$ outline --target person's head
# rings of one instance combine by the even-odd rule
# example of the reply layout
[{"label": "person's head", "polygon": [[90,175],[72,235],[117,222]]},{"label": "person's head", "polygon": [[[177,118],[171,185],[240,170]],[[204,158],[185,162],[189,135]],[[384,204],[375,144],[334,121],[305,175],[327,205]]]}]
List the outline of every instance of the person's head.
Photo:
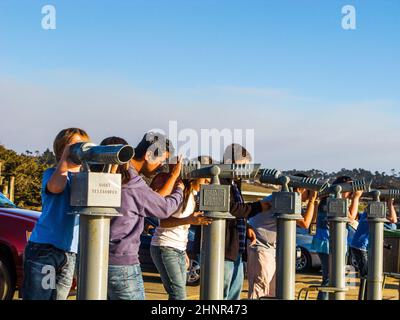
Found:
[{"label": "person's head", "polygon": [[78,128],[68,128],[60,131],[57,135],[53,143],[53,148],[57,163],[58,162],[59,162],[61,158],[65,148],[67,145],[82,142],[86,142],[90,141],[89,135],[83,130]]},{"label": "person's head", "polygon": [[[302,202],[306,202],[308,200],[309,196],[309,191],[307,189],[303,188],[294,188],[293,191],[298,193],[302,195],[301,196]],[[309,176],[303,173],[297,173],[293,176],[304,178],[309,178]]]},{"label": "person's head", "polygon": [[[210,178],[197,178],[199,179],[194,179],[191,183],[193,189],[197,191],[201,190],[200,189],[200,185],[203,184],[210,184],[211,180]],[[193,161],[196,161],[203,165],[216,164],[216,161],[213,160],[211,156],[206,156],[202,155],[204,156],[199,156]]]},{"label": "person's head", "polygon": [[[371,186],[371,190],[379,190],[390,189],[390,185],[385,184],[381,183],[376,183],[378,184],[373,183]],[[380,201],[384,201],[388,202],[388,204],[395,200],[388,197],[387,199],[382,199],[382,197],[380,197]]]},{"label": "person's head", "polygon": [[234,143],[232,144],[227,146],[224,153],[223,158],[223,163],[226,164],[247,164],[252,162],[252,157],[250,153],[242,146],[240,144]]},{"label": "person's head", "polygon": [[[336,178],[332,184],[334,186],[340,184],[346,183],[350,183],[354,180],[351,177],[347,176],[340,176]],[[352,192],[343,192],[342,194],[342,198],[347,199],[351,198]]]},{"label": "person's head", "polygon": [[[111,172],[115,173],[119,173],[121,174],[122,184],[126,184],[130,179],[130,175],[128,171],[129,165],[129,161],[128,163],[121,165],[116,165],[112,166],[112,168]],[[104,146],[111,145],[128,145],[128,142],[124,139],[119,137],[114,136],[103,139],[100,145]],[[101,166],[102,168],[105,166]],[[100,170],[98,171],[102,171],[104,170]]]},{"label": "person's head", "polygon": [[143,137],[135,149],[135,154],[133,160],[140,164],[140,172],[146,176],[150,176],[155,173],[158,168],[165,162],[167,158],[172,157],[174,153],[174,149],[170,140],[166,138],[163,134],[156,132],[147,132]]},{"label": "person's head", "polygon": [[197,161],[201,164],[207,165],[208,164],[217,164],[217,163],[211,156],[203,155],[201,156],[197,156],[199,157],[195,158],[195,161]]},{"label": "person's head", "polygon": [[169,170],[166,170],[170,173],[172,172],[175,166],[178,162],[178,157],[176,156],[171,157],[170,155],[167,160],[165,164],[163,164],[162,169],[168,168],[167,169]]},{"label": "person's head", "polygon": [[[227,146],[224,153],[223,158],[223,163],[226,164],[248,164],[252,162],[252,157],[248,151],[242,146],[240,144],[234,143],[232,144]],[[235,179],[233,180],[240,181],[240,179],[239,179]]]},{"label": "person's head", "polygon": [[112,136],[107,138],[106,138],[101,141],[100,145],[104,146],[109,145],[128,145],[128,142],[124,139],[120,137]]}]

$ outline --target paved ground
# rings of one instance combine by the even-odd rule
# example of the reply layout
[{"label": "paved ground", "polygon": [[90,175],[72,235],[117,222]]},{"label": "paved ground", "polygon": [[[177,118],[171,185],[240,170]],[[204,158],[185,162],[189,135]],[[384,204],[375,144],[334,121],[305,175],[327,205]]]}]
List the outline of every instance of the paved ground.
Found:
[{"label": "paved ground", "polygon": [[[158,274],[152,273],[144,273],[146,299],[151,300],[163,300],[168,298],[162,285]],[[296,275],[296,300],[300,289],[312,285],[320,285],[320,276],[317,271],[316,273],[304,274],[300,274]],[[398,280],[389,280],[387,282],[386,287],[383,294],[383,298],[389,300],[395,300],[399,299],[399,293],[398,288],[399,284]],[[356,300],[358,296],[358,289],[359,281],[356,279],[354,274],[350,273],[348,276],[349,290],[346,295],[346,299],[351,300]],[[187,291],[188,299],[193,300],[199,299],[199,286],[194,287],[187,287]],[[242,293],[242,298],[247,300],[248,287],[247,280],[245,280],[244,287]],[[310,293],[309,298],[311,300],[316,299],[316,293]]]},{"label": "paved ground", "polygon": [[[156,273],[150,273],[147,272],[143,273],[145,285],[146,297],[147,300],[166,300],[168,297],[162,285],[159,275]],[[303,288],[313,285],[320,285],[320,274],[317,272],[306,274],[296,274],[296,299],[297,299],[299,291]],[[383,295],[383,300],[399,300],[399,281],[394,279],[388,279]],[[354,273],[349,273],[347,276],[349,290],[346,295],[346,300],[356,300],[358,296],[358,290],[359,280],[356,278]],[[198,300],[200,287],[198,286],[187,286],[187,295],[189,300]],[[245,280],[241,298],[243,299],[247,299],[248,289],[248,285],[247,280]],[[311,292],[308,299],[312,300],[316,300],[316,293]],[[68,298],[72,300],[77,298],[73,295]],[[13,299],[18,299],[17,293]],[[304,293],[301,298],[304,299]]]}]

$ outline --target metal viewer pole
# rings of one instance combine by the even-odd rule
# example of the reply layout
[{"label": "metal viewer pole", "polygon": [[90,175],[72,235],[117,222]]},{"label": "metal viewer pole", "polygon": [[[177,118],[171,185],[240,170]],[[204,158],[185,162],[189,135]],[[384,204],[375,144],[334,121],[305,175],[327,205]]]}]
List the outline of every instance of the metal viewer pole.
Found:
[{"label": "metal viewer pole", "polygon": [[330,248],[331,252],[329,256],[330,261],[329,266],[329,272],[330,286],[336,288],[335,292],[329,294],[331,300],[345,300],[346,288],[345,268],[346,264],[345,259],[346,247],[345,249],[346,237],[346,224],[348,220],[347,213],[348,215],[348,203],[347,199],[342,199],[341,193],[342,189],[340,186],[336,186],[335,191],[336,198],[328,200],[328,219],[330,223]]},{"label": "metal viewer pole", "polygon": [[109,243],[110,221],[113,215],[109,213],[109,209],[103,208],[95,211],[104,211],[104,213],[98,212],[95,213],[80,211],[80,237],[79,270],[77,300],[107,300],[108,265],[109,255]]},{"label": "metal viewer pole", "polygon": [[302,219],[301,212],[301,199],[299,194],[294,192],[289,192],[288,184],[290,180],[286,175],[280,178],[282,187],[282,191],[280,192],[273,193],[273,209],[276,213],[277,223],[277,275],[276,279],[277,283],[277,299],[294,300],[295,296],[296,250],[296,220]]},{"label": "metal viewer pole", "polygon": [[201,185],[200,193],[199,210],[204,212],[204,215],[212,219],[212,224],[202,227],[201,254],[201,262],[200,299],[205,300],[222,300],[224,297],[224,274],[226,223],[226,219],[236,219],[230,213],[230,185],[221,185],[219,179],[220,177],[228,179],[247,178],[254,178],[257,174],[260,164],[202,164],[196,161],[184,164],[181,171],[181,177],[184,179],[211,178],[211,185]]},{"label": "metal viewer pole", "polygon": [[384,234],[383,225],[386,220],[386,203],[380,201],[380,192],[376,191],[374,195],[374,201],[370,202],[367,211],[367,216],[369,227],[369,237],[368,264],[367,289],[367,300],[382,300],[383,263],[383,248]]},{"label": "metal viewer pole", "polygon": [[[225,249],[225,239],[226,219],[234,218],[229,212],[229,206],[227,212],[205,211],[205,216],[210,217],[214,220],[210,225],[202,226],[201,264],[200,297],[201,300],[222,300],[224,297],[224,271]],[[223,200],[229,204],[229,194],[230,190],[229,186],[220,186],[219,176],[220,172],[220,168],[215,166],[211,169],[212,177],[211,184],[207,186],[202,185],[201,198],[210,198],[205,202]],[[225,200],[220,198],[225,196]],[[200,210],[202,209],[200,205]]]},{"label": "metal viewer pole", "polygon": [[107,295],[108,270],[109,254],[109,245],[110,223],[112,217],[121,215],[115,208],[120,207],[121,193],[121,174],[96,173],[86,171],[77,173],[72,179],[71,200],[72,214],[79,215],[80,224],[79,241],[79,264],[77,300],[107,300]]}]

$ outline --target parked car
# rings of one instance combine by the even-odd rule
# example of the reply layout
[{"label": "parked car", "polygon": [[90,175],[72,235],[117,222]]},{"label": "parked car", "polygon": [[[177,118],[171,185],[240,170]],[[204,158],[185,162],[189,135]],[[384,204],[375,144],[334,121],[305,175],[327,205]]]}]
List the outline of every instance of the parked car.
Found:
[{"label": "parked car", "polygon": [[41,213],[36,211],[20,209],[0,192],[0,300],[12,299],[14,295],[15,290],[21,287],[23,276],[23,252],[31,232]]},{"label": "parked car", "polygon": [[[301,250],[300,256],[296,259],[296,272],[300,273],[309,271],[313,268],[321,268],[321,262],[319,258],[317,253],[312,247],[312,242],[313,236],[309,234],[308,229],[297,227],[296,236],[296,242],[297,248]],[[347,250],[347,264],[352,266],[357,270],[357,264],[355,258],[351,254],[350,250]],[[352,226],[347,226],[348,233],[347,242],[349,244],[353,238],[355,230]]]},{"label": "parked car", "polygon": [[[200,227],[196,226],[191,226],[189,230],[189,239],[187,247],[187,252],[189,259],[189,268],[187,272],[187,285],[192,286],[197,286],[200,282]],[[151,239],[154,233],[155,229],[158,225],[158,220],[151,218],[145,218],[145,225],[144,230],[141,236],[141,242],[139,250],[139,257],[142,270],[146,272],[153,272],[158,273],[150,254],[150,249]]]},{"label": "parked car", "polygon": [[301,272],[299,273],[310,271],[311,268],[317,268],[321,266],[321,262],[318,255],[312,247],[312,242],[313,236],[309,234],[308,229],[297,227],[296,234],[296,244],[298,249],[300,249],[300,256],[296,260],[296,272]]}]

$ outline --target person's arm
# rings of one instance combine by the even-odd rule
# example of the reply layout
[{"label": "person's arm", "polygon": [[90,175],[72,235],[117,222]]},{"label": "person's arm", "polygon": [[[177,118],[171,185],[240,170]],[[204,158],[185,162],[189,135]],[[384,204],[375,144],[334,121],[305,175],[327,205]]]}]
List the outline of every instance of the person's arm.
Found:
[{"label": "person's arm", "polygon": [[349,210],[348,217],[350,220],[350,222],[354,221],[357,217],[358,213],[359,202],[361,197],[363,193],[363,191],[356,191],[353,196]]},{"label": "person's arm", "polygon": [[397,224],[398,220],[396,211],[394,205],[394,199],[388,199],[387,202],[388,210],[388,214],[387,218],[390,222],[391,223]]},{"label": "person's arm", "polygon": [[153,217],[161,219],[166,219],[178,210],[179,206],[181,206],[183,201],[183,190],[184,188],[183,183],[179,183],[171,195],[164,197],[154,191],[143,181],[141,186],[122,193],[122,213],[129,216],[138,214],[145,217]]},{"label": "person's arm", "polygon": [[156,190],[159,194],[165,197],[165,196],[170,195],[173,190],[176,183],[176,182],[180,176],[181,169],[182,165],[182,157],[179,157],[177,162],[174,166],[167,180],[166,181],[159,190]]},{"label": "person's arm", "polygon": [[166,219],[160,220],[160,227],[165,228],[171,228],[184,225],[207,225],[212,223],[212,219],[204,216],[202,212],[194,212],[193,214],[187,217],[183,218],[177,218],[172,216]]},{"label": "person's arm", "polygon": [[247,225],[246,234],[247,240],[248,238],[250,242],[250,246],[255,245],[257,241],[257,237],[255,232],[252,227],[248,224]]},{"label": "person's arm", "polygon": [[230,213],[237,218],[250,218],[261,212],[269,210],[271,206],[271,202],[265,200],[249,203],[238,203],[234,201],[231,196],[230,207]]},{"label": "person's arm", "polygon": [[309,234],[311,235],[315,235],[316,231],[316,227],[318,216],[318,210],[320,202],[321,201],[317,200],[315,202],[314,211],[311,222],[309,228]]},{"label": "person's arm", "polygon": [[153,190],[162,196],[166,197],[164,196],[170,195],[174,188],[175,184],[171,178],[171,174],[163,172],[156,175],[153,179],[150,185],[151,189]]},{"label": "person's arm", "polygon": [[[64,149],[63,153],[59,162],[55,170],[47,182],[46,187],[46,191],[54,194],[58,194],[63,192],[67,184],[68,172],[72,164],[68,160],[69,155],[70,153],[69,149],[70,145],[67,145]],[[75,166],[77,165],[72,165]]]},{"label": "person's arm", "polygon": [[309,191],[309,197],[305,214],[303,215],[303,219],[299,220],[296,221],[298,226],[302,228],[308,229],[310,225],[314,215],[316,205],[316,201],[318,194],[316,191]]}]

